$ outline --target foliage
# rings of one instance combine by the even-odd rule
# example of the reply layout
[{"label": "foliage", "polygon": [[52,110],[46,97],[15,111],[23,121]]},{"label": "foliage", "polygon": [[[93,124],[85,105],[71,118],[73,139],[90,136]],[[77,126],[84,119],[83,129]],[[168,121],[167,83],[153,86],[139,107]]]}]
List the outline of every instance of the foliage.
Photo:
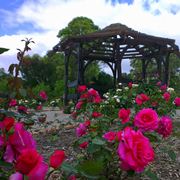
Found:
[{"label": "foliage", "polygon": [[62,39],[60,40],[65,39],[69,37],[78,35],[82,35],[93,32],[99,29],[99,27],[98,26],[94,24],[92,20],[86,17],[77,17],[75,18],[71,21],[68,23],[68,26],[61,30],[59,32],[57,36],[58,37]]},{"label": "foliage", "polygon": [[89,83],[88,87],[94,88],[95,89],[102,95],[108,91],[109,89],[113,89],[114,85],[113,83],[113,79],[112,76],[102,71],[97,75],[99,76],[92,78],[91,82]]}]

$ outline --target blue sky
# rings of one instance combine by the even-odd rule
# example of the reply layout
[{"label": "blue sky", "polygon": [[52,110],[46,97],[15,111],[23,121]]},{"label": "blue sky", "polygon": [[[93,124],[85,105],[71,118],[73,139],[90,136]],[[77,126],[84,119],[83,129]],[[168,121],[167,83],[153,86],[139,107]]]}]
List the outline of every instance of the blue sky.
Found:
[{"label": "blue sky", "polygon": [[[36,42],[31,46],[32,50],[31,54],[37,53],[41,55],[45,55],[47,51],[53,47],[59,40],[56,36],[59,30],[63,28],[74,18],[78,16],[84,16],[92,19],[94,23],[102,28],[113,23],[121,23],[141,32],[157,36],[175,39],[177,44],[180,46],[180,25],[177,23],[180,22],[180,0],[93,0],[21,0],[0,0],[0,47],[5,47],[10,49],[9,51],[0,56],[0,67],[7,69],[9,64],[17,62],[16,58],[17,48],[24,47],[20,39],[31,38]],[[128,61],[124,61],[124,71],[129,71],[129,66]]]}]

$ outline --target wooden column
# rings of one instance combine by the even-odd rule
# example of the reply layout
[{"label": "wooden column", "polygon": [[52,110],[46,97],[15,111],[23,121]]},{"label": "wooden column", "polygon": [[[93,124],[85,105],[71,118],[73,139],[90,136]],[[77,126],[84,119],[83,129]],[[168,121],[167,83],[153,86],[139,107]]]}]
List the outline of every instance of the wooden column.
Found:
[{"label": "wooden column", "polygon": [[169,53],[165,56],[164,57],[164,78],[163,83],[167,85],[168,87],[169,83],[169,72],[170,74],[169,69],[169,59],[170,53]]},{"label": "wooden column", "polygon": [[120,83],[122,79],[122,66],[121,65],[122,59],[118,59],[117,62],[117,74],[118,78],[117,76],[118,83]]},{"label": "wooden column", "polygon": [[113,78],[113,84],[114,82],[113,86],[114,84],[114,89],[116,89],[116,63],[114,63]]},{"label": "wooden column", "polygon": [[146,79],[146,64],[145,59],[140,60],[142,61],[142,78],[144,82]]},{"label": "wooden column", "polygon": [[83,66],[84,68],[84,63],[82,59],[82,44],[78,43],[77,51],[78,57],[77,56],[78,60],[78,75],[77,79],[78,81],[78,85],[85,83],[84,82],[84,76],[83,78],[84,75],[83,70],[84,72]]},{"label": "wooden column", "polygon": [[68,73],[69,59],[69,55],[66,51],[65,53],[64,62],[65,69],[64,84],[64,105],[65,107],[68,103]]},{"label": "wooden column", "polygon": [[159,56],[156,60],[157,66],[157,70],[159,78],[159,80],[162,80],[162,55],[160,58]]}]

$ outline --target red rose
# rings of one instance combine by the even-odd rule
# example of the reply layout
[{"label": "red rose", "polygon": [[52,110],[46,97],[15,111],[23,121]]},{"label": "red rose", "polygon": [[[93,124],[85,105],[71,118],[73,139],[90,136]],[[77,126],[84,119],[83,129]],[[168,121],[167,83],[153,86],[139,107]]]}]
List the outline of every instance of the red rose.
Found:
[{"label": "red rose", "polygon": [[122,119],[122,124],[124,124],[129,121],[130,117],[130,109],[127,109],[123,108],[119,110],[118,115],[119,118]]},{"label": "red rose", "polygon": [[103,115],[99,112],[93,112],[92,115],[93,118],[97,118]]},{"label": "red rose", "polygon": [[84,123],[85,126],[88,127],[90,126],[91,122],[90,120],[86,120]]},{"label": "red rose", "polygon": [[87,148],[88,144],[88,142],[87,143],[86,141],[82,143],[78,146],[83,149]]},{"label": "red rose", "polygon": [[54,168],[55,169],[59,168],[64,160],[65,158],[65,152],[62,150],[55,150],[53,154],[51,155],[50,160],[50,166]]},{"label": "red rose", "polygon": [[3,120],[3,124],[6,130],[9,131],[11,128],[11,126],[12,128],[15,122],[15,119],[12,117],[5,117]]},{"label": "red rose", "polygon": [[43,162],[43,159],[41,155],[34,149],[24,149],[20,155],[19,156],[15,165],[15,170],[23,174],[28,176],[28,179],[33,180],[33,179],[44,180],[45,177],[48,170],[48,165]]}]

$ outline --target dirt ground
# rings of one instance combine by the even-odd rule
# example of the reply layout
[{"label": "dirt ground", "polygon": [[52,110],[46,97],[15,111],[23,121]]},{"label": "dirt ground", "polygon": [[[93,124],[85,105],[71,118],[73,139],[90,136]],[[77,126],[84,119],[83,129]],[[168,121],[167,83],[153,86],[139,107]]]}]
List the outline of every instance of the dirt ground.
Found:
[{"label": "dirt ground", "polygon": [[[76,139],[75,132],[75,126],[78,124],[70,118],[70,115],[65,114],[61,111],[56,109],[57,110],[48,110],[39,113],[45,113],[47,116],[47,120],[40,126],[38,122],[31,130],[34,136],[37,141],[38,150],[44,157],[46,162],[48,162],[49,157],[55,149],[64,149],[67,157],[67,161],[73,161],[77,155],[75,151],[73,150],[72,145]],[[152,165],[152,171],[157,174],[159,180],[180,180],[180,111],[179,109],[173,123],[174,130],[172,136],[165,141],[157,148],[156,152],[157,156],[156,155],[155,161]],[[165,147],[170,147],[175,152],[176,156],[176,160],[174,161],[165,153],[161,153],[160,149]],[[128,179],[134,179],[136,180],[141,179],[145,180],[150,178],[143,176],[138,176],[133,178],[125,178]],[[56,180],[61,178],[56,174],[50,178]]]}]

